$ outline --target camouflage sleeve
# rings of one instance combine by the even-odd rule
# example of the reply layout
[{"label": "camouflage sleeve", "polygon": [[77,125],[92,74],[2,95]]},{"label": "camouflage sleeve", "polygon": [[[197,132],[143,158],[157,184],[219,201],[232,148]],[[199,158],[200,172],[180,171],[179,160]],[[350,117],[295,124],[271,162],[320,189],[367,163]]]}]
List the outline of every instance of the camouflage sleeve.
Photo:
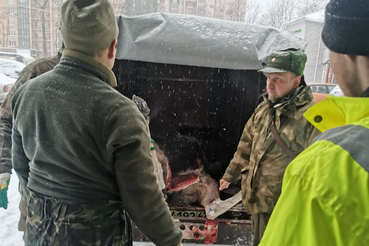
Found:
[{"label": "camouflage sleeve", "polygon": [[140,229],[155,245],[162,246],[177,246],[181,241],[182,237],[182,233],[175,225],[168,207],[158,186],[154,172],[154,166],[150,154],[150,140],[146,123],[142,115],[132,101],[119,105],[113,109],[109,117],[104,130],[107,141],[107,150],[109,155],[113,154],[117,182],[120,192],[123,204],[129,215],[134,222]]},{"label": "camouflage sleeve", "polygon": [[11,105],[10,102],[11,96],[8,94],[1,106],[0,109],[0,154],[1,152],[0,159],[0,173],[11,173],[12,168],[11,155],[11,149],[12,143],[11,145],[12,125]]},{"label": "camouflage sleeve", "polygon": [[21,72],[19,77],[9,92],[1,105],[0,110],[0,173],[6,172],[11,173],[12,167],[11,155],[12,141],[11,137],[12,135],[12,122],[11,101],[12,97],[18,88],[29,80],[34,76],[32,71],[26,68]]},{"label": "camouflage sleeve", "polygon": [[241,172],[249,169],[249,161],[251,152],[253,136],[252,130],[255,112],[250,118],[246,124],[241,137],[237,150],[226,171],[223,177],[223,179],[231,183],[236,183],[241,177]]}]

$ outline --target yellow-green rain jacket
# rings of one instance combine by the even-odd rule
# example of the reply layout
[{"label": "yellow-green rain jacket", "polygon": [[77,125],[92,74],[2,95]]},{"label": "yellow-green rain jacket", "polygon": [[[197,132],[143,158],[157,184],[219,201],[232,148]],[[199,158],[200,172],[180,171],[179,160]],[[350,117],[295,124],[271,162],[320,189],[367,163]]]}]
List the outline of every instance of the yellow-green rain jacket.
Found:
[{"label": "yellow-green rain jacket", "polygon": [[286,170],[283,182],[282,193],[273,212],[260,246],[369,246],[369,98],[334,97],[330,96],[325,100],[311,108],[303,115],[323,133],[316,138],[311,146],[304,151],[290,164]]}]

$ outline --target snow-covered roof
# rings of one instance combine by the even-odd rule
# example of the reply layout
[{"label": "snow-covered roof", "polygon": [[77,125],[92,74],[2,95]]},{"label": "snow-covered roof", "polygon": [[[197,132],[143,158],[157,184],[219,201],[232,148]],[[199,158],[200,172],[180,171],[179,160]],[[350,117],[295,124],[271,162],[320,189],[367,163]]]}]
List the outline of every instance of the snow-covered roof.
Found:
[{"label": "snow-covered roof", "polygon": [[306,16],[305,17],[306,20],[321,22],[324,22],[325,18],[325,13],[324,9],[322,10],[317,12]]},{"label": "snow-covered roof", "polygon": [[325,17],[325,11],[324,9],[315,13],[304,16],[293,20],[284,24],[285,25],[289,26],[287,25],[293,24],[300,21],[308,21],[319,22],[324,23]]},{"label": "snow-covered roof", "polygon": [[262,64],[269,55],[275,51],[290,48],[298,48],[305,51],[306,42],[292,35],[288,32],[270,27],[255,25],[251,25],[244,23],[187,15],[163,13],[155,13],[132,17],[128,17],[123,15],[117,16],[117,20],[119,27],[118,45],[116,59],[195,66],[243,70],[254,70],[262,68]]}]

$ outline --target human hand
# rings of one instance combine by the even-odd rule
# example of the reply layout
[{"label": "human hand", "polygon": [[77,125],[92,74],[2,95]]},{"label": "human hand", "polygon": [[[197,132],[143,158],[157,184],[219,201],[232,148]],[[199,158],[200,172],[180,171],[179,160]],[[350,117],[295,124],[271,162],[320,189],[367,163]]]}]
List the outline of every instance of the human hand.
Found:
[{"label": "human hand", "polygon": [[228,188],[230,184],[231,183],[223,179],[220,180],[220,185],[219,190],[221,191]]}]

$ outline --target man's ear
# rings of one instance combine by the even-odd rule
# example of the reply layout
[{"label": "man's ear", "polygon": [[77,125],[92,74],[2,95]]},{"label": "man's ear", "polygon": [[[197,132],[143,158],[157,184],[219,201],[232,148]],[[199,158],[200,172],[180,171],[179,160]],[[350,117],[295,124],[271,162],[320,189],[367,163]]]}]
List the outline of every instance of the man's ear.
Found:
[{"label": "man's ear", "polygon": [[298,76],[294,79],[293,86],[294,89],[299,87],[301,82],[302,77],[300,76]]},{"label": "man's ear", "polygon": [[348,55],[345,54],[344,56],[353,62],[355,62],[356,61],[358,56],[354,55],[350,55],[346,54]]},{"label": "man's ear", "polygon": [[115,39],[112,43],[109,48],[109,52],[108,55],[109,59],[114,59],[115,57],[116,51],[117,39]]}]

